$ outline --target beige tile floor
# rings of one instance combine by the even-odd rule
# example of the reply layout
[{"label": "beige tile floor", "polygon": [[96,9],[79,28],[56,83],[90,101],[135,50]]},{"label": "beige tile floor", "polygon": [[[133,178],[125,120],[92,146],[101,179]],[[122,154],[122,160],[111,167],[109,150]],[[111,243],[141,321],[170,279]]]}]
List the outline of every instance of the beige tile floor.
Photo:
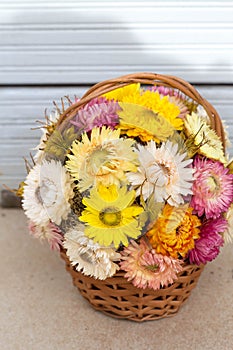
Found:
[{"label": "beige tile floor", "polygon": [[208,349],[212,350],[233,349],[233,246],[226,246],[219,257],[205,268],[198,285],[187,302],[175,317],[156,321],[146,322],[140,324],[128,321],[121,321],[113,319],[93,310],[73,286],[70,277],[64,268],[64,264],[57,253],[50,252],[46,245],[42,245],[27,233],[26,220],[22,211],[18,209],[0,209],[0,235],[1,253],[0,276],[0,350],[72,350],[96,350],[100,349],[113,350],[157,350],[179,350],[188,349],[203,350]]}]

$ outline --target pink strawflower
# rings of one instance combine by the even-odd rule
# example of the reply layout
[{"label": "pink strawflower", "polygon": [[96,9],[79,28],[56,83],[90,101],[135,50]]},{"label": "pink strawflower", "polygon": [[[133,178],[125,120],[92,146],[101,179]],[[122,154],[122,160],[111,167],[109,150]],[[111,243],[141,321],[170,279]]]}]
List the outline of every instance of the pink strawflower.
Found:
[{"label": "pink strawflower", "polygon": [[222,246],[224,242],[223,238],[220,234],[226,230],[227,226],[227,220],[221,217],[212,220],[208,220],[202,225],[201,229],[200,238],[195,241],[195,248],[189,252],[188,256],[190,263],[198,265],[208,263],[206,262],[211,261],[216,258],[220,251],[220,247]]},{"label": "pink strawflower", "polygon": [[83,132],[87,132],[91,130],[95,127],[107,126],[113,129],[119,122],[119,117],[117,113],[120,109],[120,108],[117,102],[113,100],[108,100],[103,97],[93,99],[78,111],[71,123],[77,127],[79,131]]},{"label": "pink strawflower", "polygon": [[178,96],[182,94],[169,87],[164,86],[160,85],[162,86],[157,85],[159,86],[154,86],[150,88],[151,91],[158,92],[160,95],[165,96]]},{"label": "pink strawflower", "polygon": [[182,270],[181,262],[176,259],[156,253],[155,250],[149,248],[147,244],[144,239],[141,239],[139,246],[135,241],[131,241],[128,247],[123,249],[120,265],[121,269],[127,272],[124,277],[128,279],[128,281],[132,281],[133,285],[137,287],[142,289],[149,288],[156,290],[160,289],[160,286],[167,286],[173,283],[176,278],[177,280],[177,273],[181,272]]},{"label": "pink strawflower", "polygon": [[215,161],[205,158],[196,157],[193,164],[194,170],[194,180],[192,188],[193,192],[193,195],[190,206],[194,208],[194,212],[201,216],[202,216],[204,213],[207,219],[212,218],[217,218],[224,212],[228,209],[232,202],[233,198],[233,174],[230,174],[228,168],[225,168],[223,164],[218,161]]},{"label": "pink strawflower", "polygon": [[51,222],[44,226],[41,226],[37,225],[31,221],[29,223],[29,232],[37,238],[39,238],[42,242],[42,240],[47,239],[48,242],[51,250],[55,250],[60,251],[60,247],[62,244],[63,238],[62,233],[58,226]]}]

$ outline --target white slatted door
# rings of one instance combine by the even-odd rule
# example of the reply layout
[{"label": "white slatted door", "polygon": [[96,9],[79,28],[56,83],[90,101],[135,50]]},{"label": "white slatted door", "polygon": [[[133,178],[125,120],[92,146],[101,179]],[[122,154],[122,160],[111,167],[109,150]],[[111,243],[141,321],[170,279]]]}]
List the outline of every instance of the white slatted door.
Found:
[{"label": "white slatted door", "polygon": [[56,1],[0,0],[0,81],[5,84],[72,84],[92,83],[110,77],[137,71],[150,71],[178,75],[192,82],[233,83],[233,1],[227,1],[114,1]]}]

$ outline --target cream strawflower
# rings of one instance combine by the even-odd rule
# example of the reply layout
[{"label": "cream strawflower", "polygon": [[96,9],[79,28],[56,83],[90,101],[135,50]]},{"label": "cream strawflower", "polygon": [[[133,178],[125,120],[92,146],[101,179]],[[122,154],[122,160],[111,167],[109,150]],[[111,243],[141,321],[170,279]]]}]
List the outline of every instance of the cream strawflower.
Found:
[{"label": "cream strawflower", "polygon": [[136,153],[133,150],[134,140],[128,139],[120,138],[120,130],[112,130],[109,128],[104,127],[100,128],[95,128],[92,130],[90,138],[84,133],[80,142],[74,141],[71,148],[72,154],[68,155],[69,159],[65,165],[75,180],[79,181],[78,186],[79,190],[82,192],[100,183],[106,186],[114,184],[118,185],[127,181],[125,173],[128,171],[136,171],[138,162]]},{"label": "cream strawflower", "polygon": [[131,184],[136,190],[137,195],[141,194],[146,201],[153,192],[156,202],[162,202],[166,199],[170,205],[177,206],[185,202],[183,197],[193,193],[191,189],[193,177],[193,170],[190,166],[192,159],[186,159],[188,153],[180,153],[178,149],[178,145],[168,141],[162,144],[160,148],[157,148],[155,141],[150,141],[147,146],[143,146],[139,145],[137,151],[140,164],[137,173],[128,173],[127,176]]},{"label": "cream strawflower", "polygon": [[73,196],[73,187],[72,180],[69,174],[60,162],[52,160],[50,162],[44,161],[40,164],[35,165],[31,170],[28,175],[25,182],[22,205],[28,218],[36,224],[42,226],[51,221],[58,225],[61,223],[62,219],[66,219],[71,210],[69,201]]},{"label": "cream strawflower", "polygon": [[201,118],[200,116],[193,112],[191,115],[187,115],[184,120],[185,130],[187,136],[191,137],[193,142],[198,148],[198,153],[202,154],[209,158],[223,162],[221,163],[226,163],[226,159],[224,155],[222,142],[213,129],[206,123],[205,119]]},{"label": "cream strawflower", "polygon": [[85,275],[92,276],[99,279],[103,280],[114,275],[117,270],[119,270],[119,266],[112,261],[116,261],[120,259],[120,254],[110,247],[109,248],[103,247],[93,241],[84,235],[84,228],[85,226],[79,223],[74,227],[69,229],[64,236],[64,240],[63,245],[66,250],[66,253],[70,260],[72,265],[75,266],[76,270],[81,272]]}]

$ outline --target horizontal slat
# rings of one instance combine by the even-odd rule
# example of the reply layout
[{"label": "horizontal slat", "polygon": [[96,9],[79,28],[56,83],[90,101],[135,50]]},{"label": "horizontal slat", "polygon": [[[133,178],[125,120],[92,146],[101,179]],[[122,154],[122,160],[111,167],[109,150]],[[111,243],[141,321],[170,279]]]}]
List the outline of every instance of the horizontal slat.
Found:
[{"label": "horizontal slat", "polygon": [[1,174],[6,177],[6,175],[11,174],[20,176],[22,172],[25,173],[25,167],[23,159],[18,158],[16,161],[13,157],[12,162],[8,159],[9,160],[1,160]]},{"label": "horizontal slat", "polygon": [[[57,70],[65,61],[67,65],[68,70],[80,67],[87,67],[93,64],[93,55],[96,61],[96,66],[104,68],[104,66],[111,67],[125,65],[133,66],[142,65],[162,65],[166,56],[165,65],[170,66],[172,61],[174,65],[179,66],[184,65],[191,68],[197,66],[203,67],[205,65],[213,66],[217,69],[220,64],[215,62],[222,62],[224,67],[233,63],[233,45],[231,46],[222,46],[222,52],[217,48],[187,48],[182,50],[182,54],[170,48],[160,48],[159,53],[156,52],[156,49],[147,49],[146,53],[139,51],[139,47],[130,49],[126,48],[108,50],[108,48],[100,50],[95,47],[91,47],[80,50],[70,48],[65,51],[61,50],[54,50],[50,49],[47,53],[39,50],[35,53],[33,50],[22,51],[16,48],[10,52],[4,51],[0,52],[0,66],[1,70],[10,68],[13,66],[20,70],[35,69],[39,70],[48,69]],[[223,60],[224,55],[231,55],[225,64]],[[17,61],[14,59],[17,54]],[[156,64],[154,64],[156,56]]]},{"label": "horizontal slat", "polygon": [[[123,6],[139,6],[143,7],[148,6],[154,6],[159,7],[164,6],[169,7],[182,7],[186,6],[193,7],[204,7],[211,3],[212,6],[228,6],[231,4],[231,0],[217,1],[219,0],[198,0],[194,1],[190,0],[187,3],[187,0],[179,0],[174,2],[174,0],[165,0],[161,1],[147,0],[143,2],[140,0],[127,0],[129,1],[122,0],[118,0],[117,3],[112,1],[106,0],[79,0],[79,6],[86,7],[86,8],[91,7],[99,6],[110,7]],[[1,0],[1,6],[3,7],[10,8],[14,6],[18,8],[26,6],[29,7],[36,7],[34,6],[42,7],[46,4],[46,7],[68,7],[73,6],[77,4],[77,0],[67,0],[65,3],[64,0],[41,0],[35,3],[30,0]]]},{"label": "horizontal slat", "polygon": [[0,159],[4,159],[9,157],[7,156],[13,157],[11,158],[16,157],[16,158],[20,156],[25,152],[25,155],[32,147],[33,142],[35,142],[35,136],[36,136],[37,139],[40,136],[36,134],[33,138],[34,139],[24,140],[19,140],[11,138],[8,142],[5,140],[1,139],[0,142],[0,148],[1,150],[0,155]]},{"label": "horizontal slat", "polygon": [[91,45],[98,48],[100,50],[110,48],[114,49],[125,46],[134,48],[143,44],[143,48],[153,47],[154,46],[160,49],[165,46],[170,47],[177,45],[182,48],[188,48],[194,46],[201,48],[205,45],[211,47],[232,45],[233,27],[233,22],[229,28],[216,28],[216,26],[204,28],[200,28],[200,25],[189,27],[185,26],[180,28],[173,27],[168,29],[166,25],[156,28],[136,28],[127,31],[121,28],[111,29],[98,28],[92,29],[86,29],[75,31],[70,29],[53,31],[49,30],[26,30],[22,31],[6,30],[0,38],[0,43],[3,51],[20,49],[29,51],[33,49],[38,50],[46,50],[51,51],[56,50],[71,50],[84,49]]},{"label": "horizontal slat", "polygon": [[33,69],[21,70],[15,69],[0,71],[0,80],[4,85],[43,84],[61,84],[61,82],[72,84],[86,84],[87,82],[90,84],[100,81],[129,73],[145,71],[159,72],[161,74],[167,74],[180,76],[189,81],[195,83],[206,83],[206,82],[215,84],[222,83],[226,83],[231,84],[233,81],[233,71],[228,65],[215,67],[188,67],[182,66],[143,65],[137,66],[124,66],[114,67],[116,66],[108,67],[104,66],[99,68],[94,66],[85,67],[76,67],[68,70],[69,67],[58,67],[56,71],[51,68],[41,70]]},{"label": "horizontal slat", "polygon": [[159,10],[170,9],[176,11],[188,8],[191,8],[195,11],[202,9],[204,10],[209,9],[209,11],[213,11],[217,8],[221,10],[222,9],[229,8],[232,6],[232,2],[230,0],[226,1],[200,1],[156,1],[152,0],[148,1],[141,1],[139,0],[135,1],[131,0],[131,1],[118,0],[117,2],[113,1],[91,1],[79,0],[79,2],[75,1],[55,1],[57,2],[45,1],[43,0],[39,2],[27,1],[12,1],[2,0],[0,6],[1,9],[5,11],[15,10],[19,10],[21,9],[28,12],[38,8],[44,12],[48,12],[52,10],[61,11],[89,10],[90,13],[96,11],[101,10],[102,12],[109,11],[113,8],[119,10],[128,8],[134,11],[141,10],[149,8],[151,9],[155,8]]},{"label": "horizontal slat", "polygon": [[18,126],[10,125],[5,125],[7,126],[2,125],[1,132],[1,139],[4,139],[9,140],[9,138],[13,138],[18,140],[22,140],[22,142],[26,139],[32,139],[39,136],[39,134],[40,134],[38,130],[31,130],[31,129],[34,125],[33,121],[30,126],[29,124],[23,125],[16,125]]},{"label": "horizontal slat", "polygon": [[[1,105],[5,103],[6,101],[10,101],[12,106],[22,104],[28,104],[26,103],[35,104],[41,104],[42,109],[46,107],[52,106],[52,101],[60,101],[61,97],[68,96],[72,98],[75,96],[82,96],[87,89],[82,87],[77,86],[73,87],[68,86],[58,87],[55,86],[51,87],[35,87],[27,88],[19,86],[15,89],[11,87],[0,87]],[[1,108],[0,111],[1,114]]]}]

